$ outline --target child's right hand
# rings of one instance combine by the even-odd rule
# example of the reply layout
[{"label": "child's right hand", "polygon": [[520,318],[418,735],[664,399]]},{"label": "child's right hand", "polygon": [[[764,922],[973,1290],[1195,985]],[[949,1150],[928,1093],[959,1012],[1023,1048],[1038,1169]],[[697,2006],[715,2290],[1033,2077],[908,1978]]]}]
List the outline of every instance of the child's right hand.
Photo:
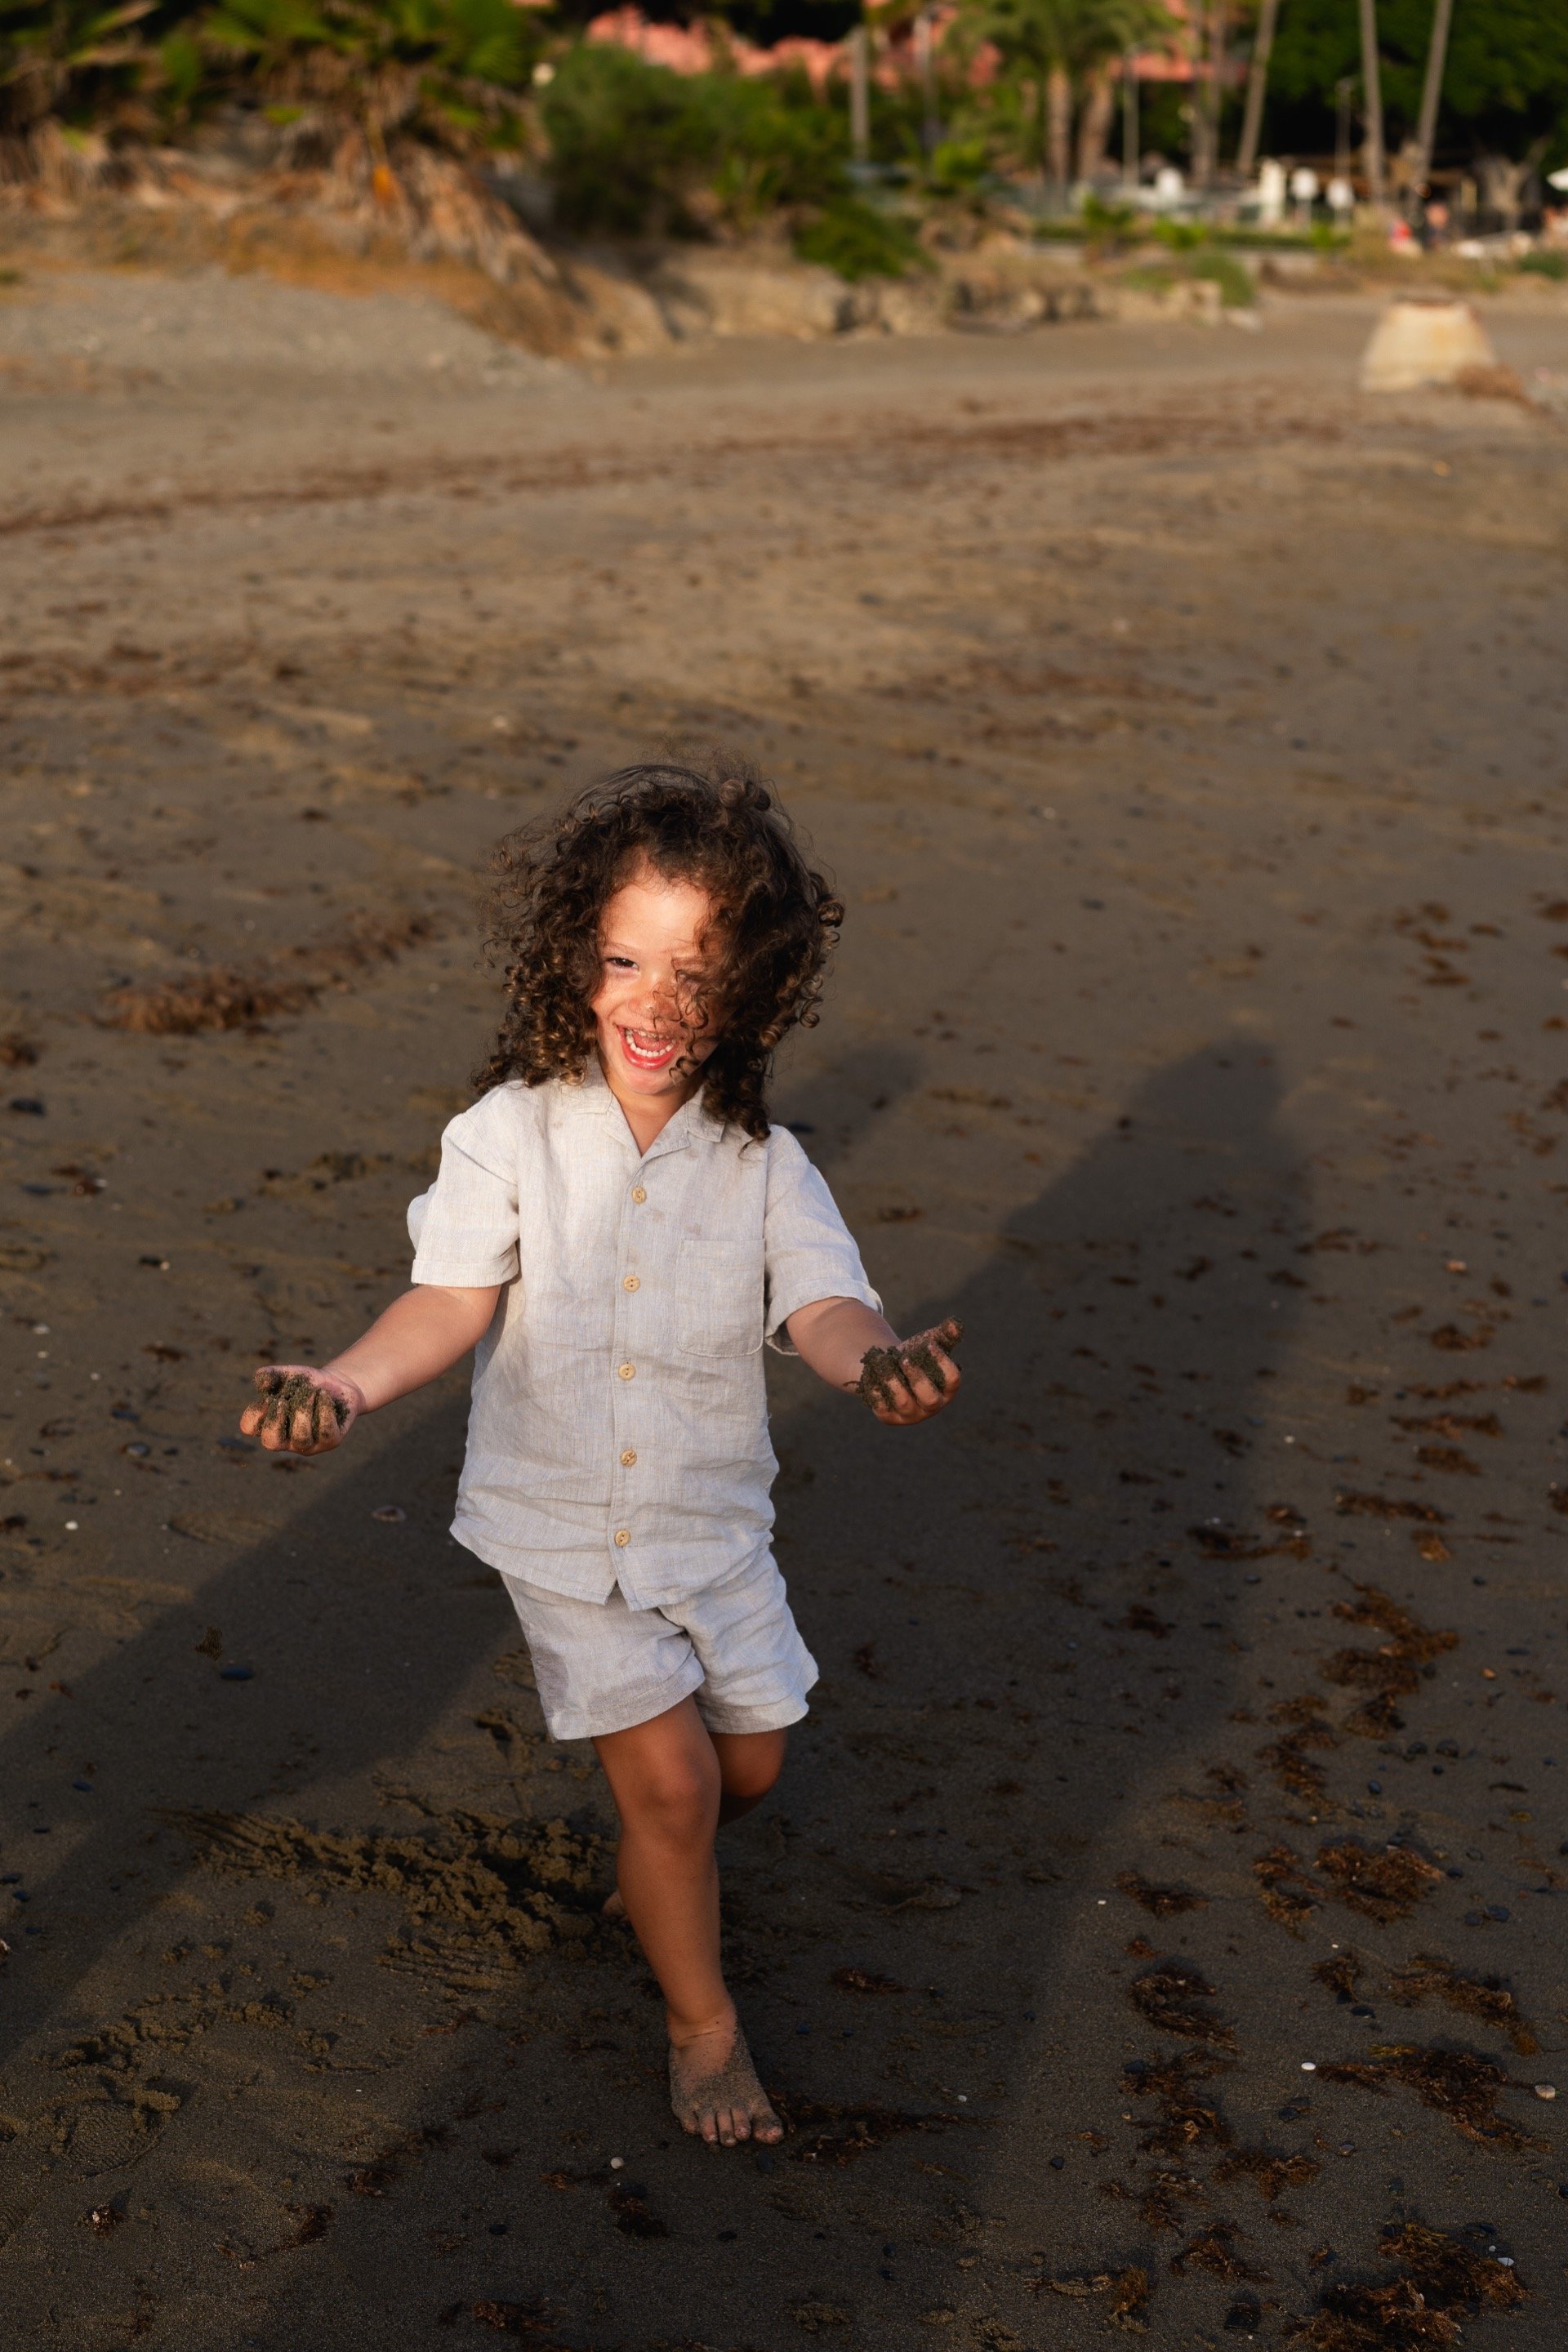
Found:
[{"label": "child's right hand", "polygon": [[366,1402],[358,1385],[341,1375],[301,1365],[265,1365],[258,1368],[253,1378],[263,1400],[247,1407],[239,1418],[242,1434],[257,1437],[265,1450],[310,1455],[331,1450],[341,1444]]}]

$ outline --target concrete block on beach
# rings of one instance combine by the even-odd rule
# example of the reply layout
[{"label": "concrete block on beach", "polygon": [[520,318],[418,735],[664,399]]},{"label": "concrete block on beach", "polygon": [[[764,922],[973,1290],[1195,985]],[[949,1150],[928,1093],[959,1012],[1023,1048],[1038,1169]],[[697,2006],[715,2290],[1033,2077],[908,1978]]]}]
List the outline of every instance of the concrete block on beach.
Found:
[{"label": "concrete block on beach", "polygon": [[1458,299],[1441,301],[1398,299],[1385,309],[1363,357],[1361,388],[1375,392],[1399,392],[1455,383],[1467,369],[1496,367],[1496,353],[1470,304]]}]

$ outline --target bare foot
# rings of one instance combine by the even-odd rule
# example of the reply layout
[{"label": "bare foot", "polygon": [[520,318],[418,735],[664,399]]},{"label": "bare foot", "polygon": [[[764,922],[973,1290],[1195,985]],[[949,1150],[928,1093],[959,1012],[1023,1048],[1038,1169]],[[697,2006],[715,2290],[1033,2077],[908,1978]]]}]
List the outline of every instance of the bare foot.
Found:
[{"label": "bare foot", "polygon": [[739,2023],[701,2032],[682,2045],[672,2042],[668,2054],[672,2112],[688,2133],[726,2147],[752,2138],[770,2145],[783,2137],[784,2127],[770,2104],[757,2076]]}]

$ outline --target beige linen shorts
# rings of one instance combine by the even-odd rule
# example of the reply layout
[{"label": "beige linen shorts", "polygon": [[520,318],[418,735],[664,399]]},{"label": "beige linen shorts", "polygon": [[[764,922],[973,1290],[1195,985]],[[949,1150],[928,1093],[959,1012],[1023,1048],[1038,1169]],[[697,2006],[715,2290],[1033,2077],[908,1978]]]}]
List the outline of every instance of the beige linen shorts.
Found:
[{"label": "beige linen shorts", "polygon": [[747,1733],[784,1728],[807,1714],[806,1694],[818,1678],[817,1668],[795,1627],[782,1576],[771,1555],[699,1592],[657,1608],[632,1608],[617,1585],[603,1604],[562,1594],[501,1571],[525,1636],[550,1736],[560,1741],[608,1735],[650,1720],[693,1695],[703,1721],[713,1733]]}]

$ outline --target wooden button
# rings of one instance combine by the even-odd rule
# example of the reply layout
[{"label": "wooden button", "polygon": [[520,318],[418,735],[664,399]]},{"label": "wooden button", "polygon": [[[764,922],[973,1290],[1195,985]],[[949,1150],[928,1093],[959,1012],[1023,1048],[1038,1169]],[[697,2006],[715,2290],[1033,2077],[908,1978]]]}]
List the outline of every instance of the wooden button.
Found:
[{"label": "wooden button", "polygon": [[622,1451],[620,1457],[621,1465],[628,1467],[635,1465],[638,1457],[635,1449],[628,1448]]},{"label": "wooden button", "polygon": [[615,1543],[617,1548],[624,1548],[630,1543],[630,1530],[623,1528],[616,1531],[614,1538]]},{"label": "wooden button", "polygon": [[618,1367],[618,1376],[624,1381],[629,1381],[636,1377],[636,1369],[633,1364],[626,1362]]},{"label": "wooden button", "polygon": [[631,1196],[634,1202],[639,1204],[644,1203],[647,1199],[646,1188],[638,1184],[633,1188]]},{"label": "wooden button", "polygon": [[623,1288],[627,1292],[635,1292],[640,1289],[640,1278],[633,1275],[629,1275],[623,1280]]}]

